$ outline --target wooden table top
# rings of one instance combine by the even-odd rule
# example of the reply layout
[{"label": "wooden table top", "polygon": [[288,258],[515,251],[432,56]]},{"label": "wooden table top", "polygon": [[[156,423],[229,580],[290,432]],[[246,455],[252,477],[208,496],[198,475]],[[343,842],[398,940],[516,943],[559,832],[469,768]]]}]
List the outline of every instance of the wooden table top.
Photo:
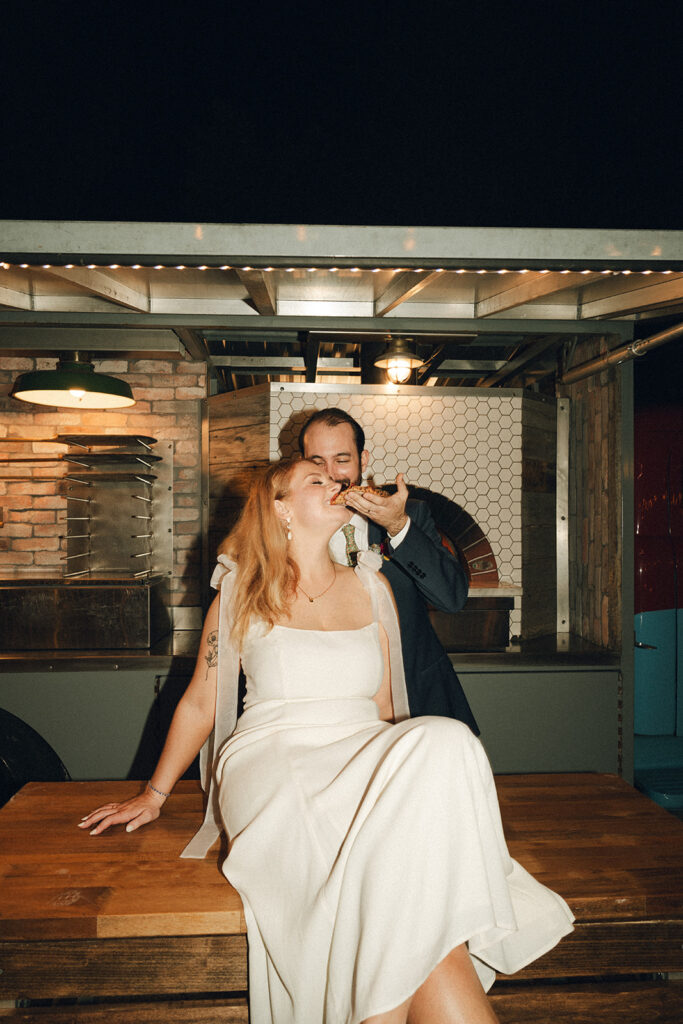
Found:
[{"label": "wooden table top", "polygon": [[[130,834],[120,826],[94,838],[76,827],[82,816],[103,802],[122,800],[138,791],[136,782],[29,783],[0,812],[0,939],[22,940],[236,934],[246,931],[240,900],[219,870],[223,856],[217,844],[204,861],[179,859],[180,852],[202,820],[202,797],[198,782],[179,782],[160,819]],[[614,775],[585,774],[498,775],[497,786],[510,852],[542,882],[563,894],[579,920],[640,920],[650,916],[683,917],[683,824]]]},{"label": "wooden table top", "polygon": [[107,802],[119,802],[141,791],[137,782],[96,782],[31,783],[18,792],[0,811],[0,938],[15,939],[119,937],[162,935],[228,934],[246,931],[240,898],[221,873],[219,844],[202,860],[180,859],[180,853],[202,821],[202,792],[198,782],[179,782],[158,820],[129,834],[119,825],[94,838],[76,826],[86,813]]}]

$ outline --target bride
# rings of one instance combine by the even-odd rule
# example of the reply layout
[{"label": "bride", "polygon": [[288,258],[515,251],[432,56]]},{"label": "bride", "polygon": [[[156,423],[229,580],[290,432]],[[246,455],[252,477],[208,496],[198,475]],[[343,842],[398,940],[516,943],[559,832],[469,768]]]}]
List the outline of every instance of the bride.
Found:
[{"label": "bride", "polygon": [[[206,820],[182,856],[204,856],[223,826],[230,840],[223,872],[242,898],[248,928],[251,1024],[489,1024],[497,1019],[485,994],[499,971],[512,974],[554,946],[572,927],[572,914],[563,899],[539,883],[509,856],[504,840],[492,774],[481,743],[462,722],[436,717],[409,719],[396,614],[379,555],[365,552],[355,570],[330,561],[328,539],[352,514],[344,506],[331,504],[341,486],[311,461],[274,462],[255,482],[239,522],[229,537],[212,582],[220,589],[206,617],[196,669],[174,716],[160,760],[144,792],[124,803],[100,806],[79,824],[96,836],[115,823],[131,831],[155,819],[172,788],[200,750],[208,798]],[[243,712],[236,722],[238,670],[241,663],[248,683]]]}]

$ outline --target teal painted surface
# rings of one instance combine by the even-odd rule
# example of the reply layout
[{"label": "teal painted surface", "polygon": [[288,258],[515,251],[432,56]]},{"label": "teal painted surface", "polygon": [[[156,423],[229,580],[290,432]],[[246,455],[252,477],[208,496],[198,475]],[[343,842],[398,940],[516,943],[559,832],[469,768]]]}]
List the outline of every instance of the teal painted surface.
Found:
[{"label": "teal painted surface", "polygon": [[678,608],[676,612],[677,620],[677,666],[676,670],[677,688],[677,712],[676,733],[678,737],[683,737],[683,608]]},{"label": "teal painted surface", "polygon": [[665,809],[678,814],[683,813],[683,765],[670,768],[646,769],[637,771],[635,783],[636,787],[647,796]]},{"label": "teal painted surface", "polygon": [[635,638],[637,643],[648,644],[648,648],[635,648],[635,665],[634,730],[636,734],[649,735],[673,735],[676,730],[676,627],[676,609],[644,612],[635,615]]},{"label": "teal painted surface", "polygon": [[640,769],[650,769],[667,768],[679,766],[683,767],[683,737],[677,736],[656,736],[636,735],[635,740],[635,758],[636,772]]}]

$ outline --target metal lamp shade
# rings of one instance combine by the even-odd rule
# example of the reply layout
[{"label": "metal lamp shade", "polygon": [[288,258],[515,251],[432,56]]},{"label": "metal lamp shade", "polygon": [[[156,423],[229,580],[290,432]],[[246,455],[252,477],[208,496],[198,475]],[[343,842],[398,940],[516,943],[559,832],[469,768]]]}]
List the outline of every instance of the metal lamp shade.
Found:
[{"label": "metal lamp shade", "polygon": [[80,409],[107,409],[128,407],[135,404],[131,388],[126,382],[111,376],[94,372],[93,364],[83,361],[71,362],[61,361],[56,370],[27,372],[16,378],[10,396],[23,401],[42,405]]},{"label": "metal lamp shade", "polygon": [[400,338],[390,340],[386,349],[374,362],[375,366],[386,369],[387,375],[393,383],[402,383],[408,380],[413,369],[423,365],[423,360],[418,357],[408,341]]}]

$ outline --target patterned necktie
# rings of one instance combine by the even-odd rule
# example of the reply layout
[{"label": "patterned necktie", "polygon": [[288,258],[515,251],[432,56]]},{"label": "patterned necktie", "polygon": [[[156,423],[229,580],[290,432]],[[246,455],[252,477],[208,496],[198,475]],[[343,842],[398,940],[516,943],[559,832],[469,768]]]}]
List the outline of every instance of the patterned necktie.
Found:
[{"label": "patterned necktie", "polygon": [[357,558],[359,551],[358,545],[356,543],[354,534],[355,528],[350,522],[342,527],[342,532],[345,538],[346,544],[346,558],[348,566],[355,566],[357,562]]}]

